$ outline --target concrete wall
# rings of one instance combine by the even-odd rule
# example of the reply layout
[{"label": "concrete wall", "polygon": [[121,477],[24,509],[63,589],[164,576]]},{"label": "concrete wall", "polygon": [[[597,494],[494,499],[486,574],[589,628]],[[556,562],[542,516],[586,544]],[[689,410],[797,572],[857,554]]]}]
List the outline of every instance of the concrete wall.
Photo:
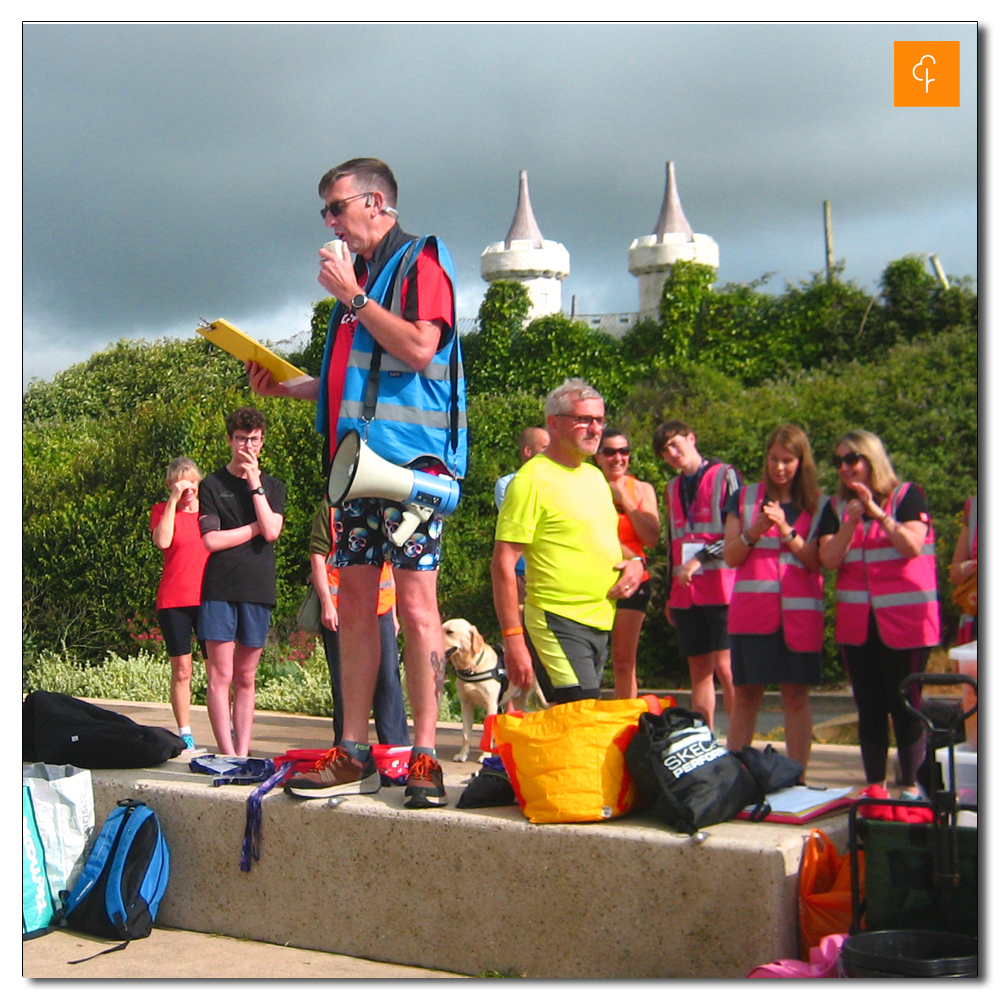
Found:
[{"label": "concrete wall", "polygon": [[[383,789],[378,796],[348,798],[338,808],[273,792],[264,799],[262,857],[248,874],[238,870],[248,786],[215,788],[175,760],[154,771],[94,772],[96,812],[100,823],[119,798],[138,797],[158,811],[171,850],[172,878],[158,920],[164,925],[476,975],[491,970],[540,977],[744,977],[755,964],[797,955],[797,871],[805,829],[771,824],[729,823],[713,828],[701,845],[633,816],[602,824],[533,826],[516,809],[408,811],[402,808],[402,788]],[[448,790],[452,803],[459,798],[461,787]]]}]

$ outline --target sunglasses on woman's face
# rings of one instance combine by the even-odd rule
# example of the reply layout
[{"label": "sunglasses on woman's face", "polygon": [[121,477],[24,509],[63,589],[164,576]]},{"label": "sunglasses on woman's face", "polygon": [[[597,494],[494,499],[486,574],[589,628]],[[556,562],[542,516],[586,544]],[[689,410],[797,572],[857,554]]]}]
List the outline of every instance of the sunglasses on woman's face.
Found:
[{"label": "sunglasses on woman's face", "polygon": [[627,446],[618,448],[608,447],[603,447],[600,452],[606,457],[610,458],[616,455],[620,455],[627,458],[630,454],[630,448]]},{"label": "sunglasses on woman's face", "polygon": [[850,466],[855,465],[865,457],[857,452],[851,451],[844,455],[838,455],[834,454],[832,457],[832,463],[835,469],[839,469],[843,463]]}]

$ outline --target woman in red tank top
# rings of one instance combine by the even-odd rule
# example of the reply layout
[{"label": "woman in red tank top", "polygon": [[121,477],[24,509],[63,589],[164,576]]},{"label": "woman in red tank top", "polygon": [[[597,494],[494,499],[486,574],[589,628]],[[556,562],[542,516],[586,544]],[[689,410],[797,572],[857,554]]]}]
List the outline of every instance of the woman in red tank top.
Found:
[{"label": "woman in red tank top", "polygon": [[[628,475],[630,451],[628,438],[616,428],[606,428],[595,460],[607,480],[619,517],[619,538],[623,547],[635,558],[645,559],[645,549],[654,547],[659,539],[660,526],[656,494],[652,485]],[[639,639],[650,594],[648,571],[635,594],[617,601],[617,609],[611,637],[611,654],[616,698],[637,698],[636,657]]]}]

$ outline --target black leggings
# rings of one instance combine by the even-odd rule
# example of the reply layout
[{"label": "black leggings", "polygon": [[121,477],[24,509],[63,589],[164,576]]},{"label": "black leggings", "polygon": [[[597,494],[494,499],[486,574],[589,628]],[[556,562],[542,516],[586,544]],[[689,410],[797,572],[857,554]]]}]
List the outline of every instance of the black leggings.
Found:
[{"label": "black leggings", "polygon": [[[868,783],[880,783],[886,778],[886,761],[889,743],[888,718],[892,717],[900,767],[899,783],[907,787],[916,783],[916,772],[923,760],[925,749],[925,733],[919,720],[906,709],[898,692],[899,685],[907,675],[924,671],[932,648],[924,647],[900,650],[887,647],[880,638],[873,614],[869,621],[867,642],[861,646],[841,645],[844,662],[851,681],[859,719],[859,738],[866,777]],[[915,707],[920,708],[919,691],[912,690],[910,700]]]}]

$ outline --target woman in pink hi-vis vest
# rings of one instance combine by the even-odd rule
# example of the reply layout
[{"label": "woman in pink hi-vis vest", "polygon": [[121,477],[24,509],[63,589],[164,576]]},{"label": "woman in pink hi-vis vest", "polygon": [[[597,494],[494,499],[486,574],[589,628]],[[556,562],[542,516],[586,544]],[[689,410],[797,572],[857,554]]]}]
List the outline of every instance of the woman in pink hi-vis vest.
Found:
[{"label": "woman in pink hi-vis vest", "polygon": [[[927,745],[921,723],[905,708],[897,689],[907,675],[925,670],[931,649],[940,639],[933,527],[922,488],[898,480],[879,437],[866,431],[856,430],[846,433],[836,445],[833,461],[841,479],[837,495],[825,506],[818,529],[820,561],[825,568],[837,571],[837,638],[853,688],[859,719],[859,741],[867,782],[885,785],[888,748],[888,719],[891,715],[897,747],[896,783],[905,799],[920,796],[915,778]],[[911,703],[919,706],[919,691],[911,692]]]},{"label": "woman in pink hi-vis vest", "polygon": [[736,706],[727,733],[729,750],[738,752],[751,742],[760,705],[767,684],[780,685],[788,755],[807,767],[812,739],[812,720],[809,701],[810,687],[822,681],[823,587],[815,530],[825,498],[820,495],[811,447],[804,431],[792,424],[782,424],[767,439],[762,481],[742,488],[726,506],[724,558],[737,571],[728,616]]}]

